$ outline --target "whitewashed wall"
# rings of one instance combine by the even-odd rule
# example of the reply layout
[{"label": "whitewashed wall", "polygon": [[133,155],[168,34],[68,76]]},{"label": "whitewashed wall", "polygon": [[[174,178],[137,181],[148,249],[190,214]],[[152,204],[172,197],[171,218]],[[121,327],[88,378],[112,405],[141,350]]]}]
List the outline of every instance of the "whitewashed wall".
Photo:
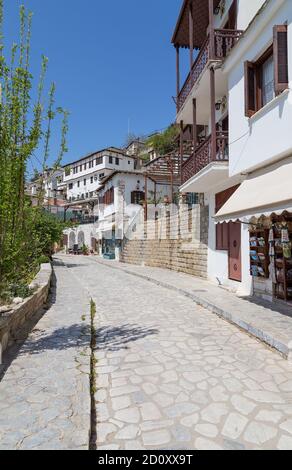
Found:
[{"label": "whitewashed wall", "polygon": [[230,175],[248,172],[267,164],[271,163],[292,153],[292,136],[291,132],[292,112],[292,92],[282,94],[266,106],[250,119],[245,116],[244,61],[256,61],[272,43],[274,25],[288,23],[289,65],[290,89],[292,85],[292,0],[272,0],[271,4],[275,11],[271,18],[268,14],[270,10],[266,6],[266,11],[261,16],[262,20],[251,27],[239,47],[233,51],[233,59],[236,54],[236,60],[226,64],[226,70],[232,65],[229,75],[229,105],[230,127],[229,133],[230,147]]}]

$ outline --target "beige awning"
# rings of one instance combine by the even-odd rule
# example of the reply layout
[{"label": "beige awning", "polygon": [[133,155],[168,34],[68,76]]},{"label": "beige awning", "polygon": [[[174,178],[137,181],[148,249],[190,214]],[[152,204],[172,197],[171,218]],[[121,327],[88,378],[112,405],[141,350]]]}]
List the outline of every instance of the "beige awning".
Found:
[{"label": "beige awning", "polygon": [[262,216],[269,216],[273,214],[281,215],[285,211],[292,213],[292,158],[290,158],[262,170],[254,173],[247,178],[222,208],[218,212],[215,217],[215,222],[219,223],[239,220],[247,222],[254,218],[258,218]]}]

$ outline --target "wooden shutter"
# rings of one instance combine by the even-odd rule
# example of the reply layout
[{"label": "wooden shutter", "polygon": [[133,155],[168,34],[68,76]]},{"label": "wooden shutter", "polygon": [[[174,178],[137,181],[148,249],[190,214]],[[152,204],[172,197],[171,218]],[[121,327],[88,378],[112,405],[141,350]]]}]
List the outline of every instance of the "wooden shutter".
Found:
[{"label": "wooden shutter", "polygon": [[275,91],[276,95],[278,95],[288,88],[288,31],[287,25],[275,25],[274,28],[274,39],[273,43],[274,55],[275,79]]},{"label": "wooden shutter", "polygon": [[228,25],[229,29],[233,29],[236,30],[237,26],[237,0],[234,0],[229,10],[229,16]]},{"label": "wooden shutter", "polygon": [[244,76],[245,83],[245,115],[250,118],[256,111],[256,72],[254,64],[252,62],[246,61],[244,66],[245,68],[245,78]]},{"label": "wooden shutter", "polygon": [[225,223],[217,224],[216,227],[216,250],[219,251],[227,251],[229,248],[229,224]]}]

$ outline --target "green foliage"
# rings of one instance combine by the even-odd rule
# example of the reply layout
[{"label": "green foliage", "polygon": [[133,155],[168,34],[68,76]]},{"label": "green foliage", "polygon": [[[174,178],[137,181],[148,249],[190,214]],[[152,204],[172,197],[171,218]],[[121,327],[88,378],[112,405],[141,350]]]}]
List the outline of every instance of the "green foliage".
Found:
[{"label": "green foliage", "polygon": [[42,254],[38,260],[38,262],[41,266],[41,264],[46,264],[50,263],[50,258],[47,256],[43,255]]},{"label": "green foliage", "polygon": [[171,152],[177,148],[177,144],[176,140],[179,134],[179,129],[177,125],[170,125],[165,131],[159,134],[156,134],[150,137],[146,143],[148,146],[153,148],[160,155],[165,155]]},{"label": "green foliage", "polygon": [[88,246],[84,244],[82,247],[82,251],[83,255],[87,255],[89,254],[89,250]]},{"label": "green foliage", "polygon": [[[16,289],[11,287],[26,285],[34,276],[39,264],[39,258],[43,255],[50,255],[53,243],[59,241],[63,228],[62,224],[43,212],[42,208],[43,196],[41,189],[37,208],[33,208],[24,191],[27,166],[36,151],[40,152],[43,144],[43,159],[41,173],[45,170],[50,152],[49,146],[52,122],[58,113],[62,115],[60,151],[55,166],[59,166],[63,154],[67,151],[66,142],[66,136],[68,129],[68,113],[60,108],[55,108],[55,84],[51,85],[46,106],[44,95],[46,74],[48,61],[47,57],[42,58],[41,69],[35,101],[32,100],[33,90],[33,78],[30,72],[30,47],[32,14],[27,12],[23,6],[20,7],[20,35],[19,44],[14,44],[11,49],[10,57],[5,57],[2,29],[4,0],[0,0],[0,88],[1,92],[0,107],[0,298],[5,296],[5,292],[16,293]],[[42,175],[39,187],[43,188]]]}]

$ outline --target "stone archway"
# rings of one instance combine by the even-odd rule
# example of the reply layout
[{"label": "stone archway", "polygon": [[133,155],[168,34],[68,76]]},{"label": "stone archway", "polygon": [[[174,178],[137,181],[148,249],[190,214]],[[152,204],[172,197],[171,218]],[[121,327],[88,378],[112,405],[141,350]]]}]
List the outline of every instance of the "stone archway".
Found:
[{"label": "stone archway", "polygon": [[76,236],[74,232],[71,232],[69,238],[69,248],[72,249],[73,249],[75,244],[76,244]]}]

